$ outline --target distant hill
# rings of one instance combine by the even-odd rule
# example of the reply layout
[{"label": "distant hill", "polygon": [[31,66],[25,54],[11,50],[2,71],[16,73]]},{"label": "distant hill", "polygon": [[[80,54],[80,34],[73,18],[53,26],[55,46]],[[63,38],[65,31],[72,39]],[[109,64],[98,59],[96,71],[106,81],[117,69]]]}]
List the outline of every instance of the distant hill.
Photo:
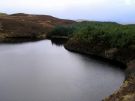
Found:
[{"label": "distant hill", "polygon": [[5,13],[1,13],[0,11],[0,16],[4,16],[8,14]]},{"label": "distant hill", "polygon": [[56,26],[61,25],[68,25],[74,23],[75,23],[75,21],[63,19],[56,18],[48,15],[38,15],[28,14],[20,13],[8,15],[3,13],[0,13],[0,15],[4,15],[5,16],[0,16],[0,38],[7,37],[39,37],[44,36]]},{"label": "distant hill", "polygon": [[16,13],[18,14],[14,14],[8,15],[12,18],[23,20],[27,20],[35,22],[46,26],[49,25],[47,26],[52,26],[52,27],[56,25],[66,25],[74,23],[75,21],[64,19],[60,19],[52,16],[46,15],[36,15],[30,14],[20,13]]}]

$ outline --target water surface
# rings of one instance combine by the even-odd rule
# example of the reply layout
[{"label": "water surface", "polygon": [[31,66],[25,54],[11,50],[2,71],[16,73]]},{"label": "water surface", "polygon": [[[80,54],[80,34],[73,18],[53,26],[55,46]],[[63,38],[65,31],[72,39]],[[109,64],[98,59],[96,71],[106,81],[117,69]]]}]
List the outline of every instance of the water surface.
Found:
[{"label": "water surface", "polygon": [[20,44],[1,44],[0,47],[0,101],[102,101],[100,100],[109,95],[119,88],[124,79],[124,75],[123,71],[113,66],[106,63],[95,60],[82,55],[70,52],[65,50],[63,46],[57,46],[53,44],[48,40],[43,40],[45,41],[32,42]]}]

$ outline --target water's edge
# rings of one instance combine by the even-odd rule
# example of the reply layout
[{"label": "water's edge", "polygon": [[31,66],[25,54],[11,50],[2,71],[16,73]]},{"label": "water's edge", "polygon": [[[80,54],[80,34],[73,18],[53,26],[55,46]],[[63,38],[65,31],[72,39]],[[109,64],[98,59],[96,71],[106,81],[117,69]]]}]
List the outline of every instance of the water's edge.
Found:
[{"label": "water's edge", "polygon": [[102,101],[134,101],[135,97],[135,68],[134,66],[135,60],[130,61],[129,63],[121,61],[120,59],[116,60],[117,59],[113,59],[107,56],[106,54],[102,53],[97,53],[93,51],[95,50],[91,49],[91,51],[88,51],[86,47],[82,45],[83,46],[79,46],[79,43],[75,43],[69,40],[64,46],[67,50],[74,52],[77,52],[83,54],[94,56],[98,57],[102,59],[106,59],[113,62],[115,61],[123,65],[123,67],[121,68],[125,69],[125,73],[126,77],[124,81],[122,86],[121,86],[119,90],[118,90],[108,97],[107,97]]}]

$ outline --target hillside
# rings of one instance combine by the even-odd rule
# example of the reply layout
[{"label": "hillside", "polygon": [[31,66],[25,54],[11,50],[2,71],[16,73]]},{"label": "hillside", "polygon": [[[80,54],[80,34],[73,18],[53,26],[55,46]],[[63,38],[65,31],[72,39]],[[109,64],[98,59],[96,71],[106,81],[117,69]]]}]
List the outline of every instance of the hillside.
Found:
[{"label": "hillside", "polygon": [[19,37],[20,38],[44,38],[48,32],[52,30],[55,26],[62,25],[68,25],[74,23],[74,21],[62,19],[59,19],[51,16],[45,15],[36,15],[20,13],[18,13],[16,14],[0,16],[0,41],[3,41],[10,38],[10,39],[13,38]]}]

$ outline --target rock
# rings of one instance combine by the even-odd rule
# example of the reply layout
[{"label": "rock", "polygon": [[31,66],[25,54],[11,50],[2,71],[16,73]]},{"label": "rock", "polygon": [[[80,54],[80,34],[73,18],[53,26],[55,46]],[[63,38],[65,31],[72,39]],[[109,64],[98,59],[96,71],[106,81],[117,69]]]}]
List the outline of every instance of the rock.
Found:
[{"label": "rock", "polygon": [[116,48],[112,48],[108,50],[105,50],[105,57],[112,59],[113,59],[115,55],[118,51],[118,49]]}]

